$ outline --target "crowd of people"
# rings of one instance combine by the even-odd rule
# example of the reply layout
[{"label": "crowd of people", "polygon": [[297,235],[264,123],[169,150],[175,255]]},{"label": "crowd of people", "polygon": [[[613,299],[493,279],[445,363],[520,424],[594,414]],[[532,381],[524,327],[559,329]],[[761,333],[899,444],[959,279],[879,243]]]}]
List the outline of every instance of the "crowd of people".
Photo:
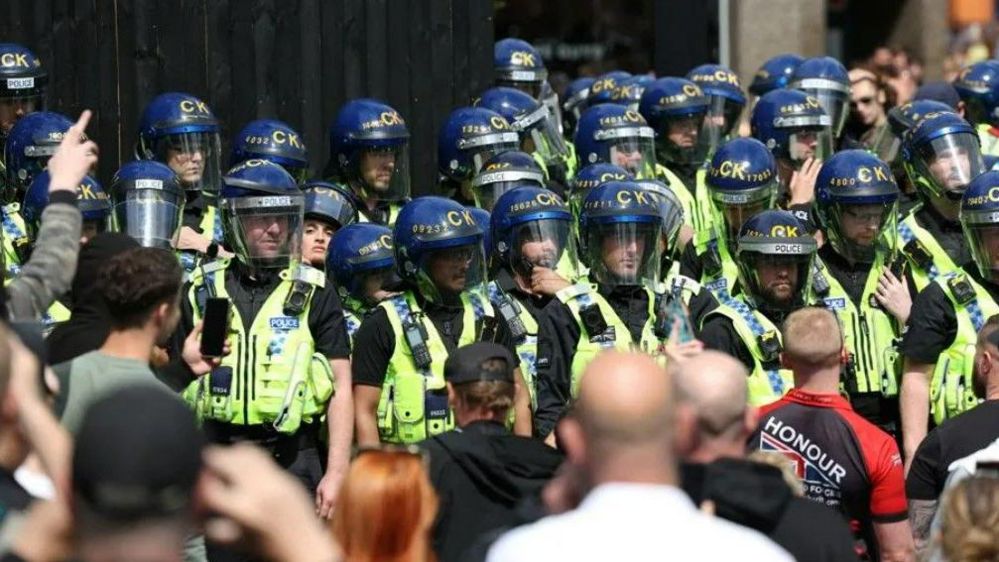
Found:
[{"label": "crowd of people", "polygon": [[573,80],[562,93],[551,89],[541,55],[526,41],[506,38],[495,43],[495,84],[449,116],[438,131],[439,194],[410,198],[406,117],[378,99],[352,99],[332,118],[327,166],[312,171],[302,135],[285,122],[262,118],[241,128],[226,160],[210,103],[186,93],[161,93],[141,115],[134,159],[104,181],[93,176],[99,148],[86,135],[90,111],[73,120],[46,107],[46,66],[25,46],[0,43],[0,132],[4,146],[0,216],[4,281],[0,346],[0,561],[245,560],[385,562],[654,559],[666,551],[702,560],[996,560],[999,546],[999,170],[999,60],[976,61],[950,82],[923,82],[917,61],[881,51],[850,69],[831,57],[774,56],[745,89],[732,69],[709,63],[670,78],[614,72]]}]

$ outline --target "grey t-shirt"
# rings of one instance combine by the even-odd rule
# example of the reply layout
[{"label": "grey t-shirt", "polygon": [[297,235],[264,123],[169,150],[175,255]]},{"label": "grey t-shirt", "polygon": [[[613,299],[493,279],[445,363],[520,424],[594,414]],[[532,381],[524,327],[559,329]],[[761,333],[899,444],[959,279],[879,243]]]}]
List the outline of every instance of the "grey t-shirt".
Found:
[{"label": "grey t-shirt", "polygon": [[[60,416],[62,424],[72,433],[76,433],[82,420],[83,415],[89,405],[106,394],[123,386],[138,384],[150,384],[162,386],[151,369],[148,363],[140,360],[115,357],[104,354],[99,349],[52,367],[60,382],[60,391],[56,406],[56,413]],[[169,390],[163,385],[164,390]]]}]

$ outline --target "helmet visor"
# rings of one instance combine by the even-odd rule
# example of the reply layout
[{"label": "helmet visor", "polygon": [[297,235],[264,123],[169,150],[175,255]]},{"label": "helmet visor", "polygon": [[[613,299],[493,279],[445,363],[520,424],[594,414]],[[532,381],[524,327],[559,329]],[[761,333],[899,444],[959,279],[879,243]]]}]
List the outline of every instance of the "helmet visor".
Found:
[{"label": "helmet visor", "polygon": [[227,234],[237,256],[244,264],[256,268],[287,268],[292,262],[300,260],[303,223],[304,197],[300,195],[273,195],[236,198],[222,201]]},{"label": "helmet visor", "polygon": [[522,146],[526,152],[536,152],[542,156],[546,162],[556,161],[565,157],[568,152],[565,142],[560,131],[558,123],[547,106],[543,105],[533,112],[523,117],[512,124],[513,128],[522,134],[523,144],[530,143],[531,146]]},{"label": "helmet visor", "polygon": [[704,122],[704,129],[703,142],[708,143],[707,155],[713,154],[716,148],[728,137],[740,118],[744,105],[722,96],[708,96],[709,104],[708,112]]},{"label": "helmet visor", "polygon": [[[530,177],[513,178],[496,181],[477,181],[484,176],[493,175],[493,173],[487,172],[477,177],[473,182],[472,188],[476,206],[490,212],[493,210],[496,202],[503,194],[514,189],[527,186],[536,187],[544,187],[543,183],[534,179],[535,174],[528,172],[524,175],[529,175]],[[498,172],[494,174],[505,174],[509,176],[522,175],[509,172]]]},{"label": "helmet visor", "polygon": [[360,151],[356,165],[356,177],[364,197],[374,199],[378,201],[399,201],[407,199],[410,194],[410,179],[408,141],[396,145],[368,148]]},{"label": "helmet visor", "polygon": [[581,234],[587,238],[587,262],[591,269],[591,273],[599,283],[610,286],[637,286],[658,281],[661,252],[660,247],[661,225],[659,221],[637,223],[633,222],[622,222],[594,225]]},{"label": "helmet visor", "polygon": [[398,283],[399,281],[394,264],[390,266],[360,271],[352,277],[348,286],[349,294],[367,306],[373,306],[388,297],[388,288]]},{"label": "helmet visor", "polygon": [[878,252],[883,252],[889,262],[894,257],[895,243],[897,201],[893,201],[889,203],[860,205],[835,204],[829,217],[828,234],[830,243],[838,253],[852,263],[873,263]]},{"label": "helmet visor", "polygon": [[849,108],[850,96],[849,87],[830,80],[815,79],[811,80],[805,80],[796,88],[816,98],[827,114],[831,118],[833,137],[838,139],[844,127],[849,114]]},{"label": "helmet visor", "polygon": [[742,282],[758,305],[771,310],[788,311],[800,306],[804,301],[809,285],[813,253],[803,254],[768,254],[756,252],[744,252],[740,254],[739,266]]},{"label": "helmet visor", "polygon": [[658,132],[657,145],[661,158],[664,162],[669,162],[681,164],[699,164],[705,160],[709,150],[712,146],[712,141],[708,138],[712,133],[704,112],[662,118],[662,131]]},{"label": "helmet visor", "polygon": [[999,279],[999,222],[990,222],[978,224],[971,224],[962,217],[964,234],[972,255],[981,275],[987,279]]},{"label": "helmet visor", "polygon": [[743,202],[733,202],[732,198],[719,197],[716,191],[712,193],[712,199],[725,229],[724,233],[731,244],[737,240],[739,231],[746,220],[765,210],[770,210],[775,207],[776,195],[777,191],[775,187],[770,189],[765,197],[748,199]]},{"label": "helmet visor", "polygon": [[127,234],[137,241],[144,247],[170,249],[175,247],[181,224],[184,202],[178,195],[167,191],[155,189],[136,189],[127,191],[124,201],[116,201],[112,209],[112,227],[114,231]]},{"label": "helmet visor", "polygon": [[609,153],[610,163],[622,167],[638,179],[655,179],[655,151],[653,138],[642,136],[616,138],[609,141]]},{"label": "helmet visor", "polygon": [[788,152],[795,169],[799,169],[808,158],[815,158],[821,161],[826,160],[833,152],[833,145],[832,134],[829,128],[824,126],[815,126],[797,129],[788,135]]},{"label": "helmet visor", "polygon": [[529,276],[535,265],[557,271],[569,280],[577,278],[574,239],[570,234],[570,222],[566,220],[552,219],[542,219],[521,224],[514,227],[511,234],[509,259],[511,268],[525,276]]},{"label": "helmet visor", "polygon": [[497,133],[474,139],[468,143],[466,147],[462,147],[470,156],[470,160],[473,165],[473,175],[478,174],[489,160],[494,156],[507,151],[519,149],[519,136],[513,132],[507,132],[505,133]]},{"label": "helmet visor", "polygon": [[164,163],[176,173],[184,189],[190,191],[201,191],[213,195],[218,193],[221,188],[221,167],[219,134],[212,132],[202,132],[166,135],[157,141],[156,150],[156,159]]},{"label": "helmet visor", "polygon": [[562,115],[558,95],[548,86],[542,94],[541,103],[548,108],[550,114],[555,124],[557,130],[560,136],[564,133],[564,127],[562,121]]},{"label": "helmet visor", "polygon": [[522,91],[537,100],[541,95],[544,78],[540,73],[525,71],[507,71],[505,76],[501,77],[496,80],[496,86],[509,87]]},{"label": "helmet visor", "polygon": [[954,201],[959,201],[969,182],[985,170],[977,137],[970,133],[957,133],[938,137],[917,147],[916,152],[916,167],[921,177],[918,183],[930,189],[932,195],[943,196]]},{"label": "helmet visor", "polygon": [[443,302],[452,301],[461,293],[481,286],[486,280],[486,263],[481,241],[479,243],[448,247],[427,252],[421,260],[418,282],[422,294],[435,302]]}]

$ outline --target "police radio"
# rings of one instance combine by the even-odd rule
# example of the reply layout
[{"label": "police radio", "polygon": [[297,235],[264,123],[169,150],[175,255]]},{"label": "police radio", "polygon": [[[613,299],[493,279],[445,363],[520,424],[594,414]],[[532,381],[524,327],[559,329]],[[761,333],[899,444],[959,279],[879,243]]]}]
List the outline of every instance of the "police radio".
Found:
[{"label": "police radio", "polygon": [[410,318],[403,323],[403,332],[413,357],[414,362],[420,370],[428,370],[432,363],[432,358],[426,342],[428,336],[424,326]]},{"label": "police radio", "polygon": [[497,309],[508,325],[512,338],[515,343],[523,343],[527,335],[527,330],[519,315],[518,305],[506,294],[502,294],[497,300],[496,305]]}]

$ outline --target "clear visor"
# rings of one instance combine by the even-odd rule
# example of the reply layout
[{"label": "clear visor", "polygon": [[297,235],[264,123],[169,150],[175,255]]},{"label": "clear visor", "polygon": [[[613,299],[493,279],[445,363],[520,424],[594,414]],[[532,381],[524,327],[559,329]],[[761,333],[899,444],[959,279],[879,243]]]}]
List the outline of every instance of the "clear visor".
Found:
[{"label": "clear visor", "polygon": [[888,262],[894,258],[896,246],[896,218],[897,202],[880,204],[858,205],[836,204],[828,219],[828,235],[830,243],[838,253],[852,263],[873,263],[878,252],[882,252]]},{"label": "clear visor", "polygon": [[543,219],[515,226],[511,238],[510,265],[512,269],[525,276],[529,276],[535,265],[557,271],[569,280],[577,278],[574,240],[570,233],[570,221],[554,219]]},{"label": "clear visor", "polygon": [[727,203],[718,199],[713,192],[714,204],[720,215],[725,226],[725,233],[729,242],[733,244],[738,238],[738,234],[745,221],[763,211],[774,209],[777,190],[773,190],[769,197],[741,203]]},{"label": "clear visor", "polygon": [[929,187],[933,195],[944,196],[954,201],[959,201],[969,182],[985,170],[977,137],[970,133],[958,133],[939,137],[921,145],[917,150],[916,166],[923,177],[926,187]]},{"label": "clear visor", "polygon": [[112,229],[116,232],[125,233],[137,241],[141,246],[168,249],[175,247],[181,224],[184,201],[166,191],[149,189],[140,189],[127,192],[125,200],[116,202],[112,209]]},{"label": "clear visor", "polygon": [[591,274],[601,284],[612,286],[637,286],[658,281],[661,253],[660,248],[661,224],[657,221],[646,223],[613,223],[594,226],[579,234],[587,238],[587,263],[591,269]]},{"label": "clear visor", "polygon": [[708,145],[706,154],[711,155],[720,144],[726,140],[737,123],[743,110],[743,106],[723,96],[708,96],[709,104],[707,116],[704,121],[702,141]]},{"label": "clear visor", "polygon": [[972,255],[980,273],[987,279],[999,279],[999,224],[994,223],[979,225],[965,225],[964,233]]},{"label": "clear visor", "polygon": [[834,138],[838,138],[841,133],[849,115],[849,106],[850,100],[849,89],[839,90],[840,84],[824,80],[837,89],[818,87],[802,87],[796,88],[816,98],[831,120]]},{"label": "clear visor", "polygon": [[351,296],[368,306],[373,306],[388,296],[387,288],[395,285],[399,282],[394,265],[392,266],[361,271],[352,277],[348,289]]},{"label": "clear visor", "polygon": [[513,127],[521,132],[522,141],[521,146],[524,152],[532,153],[536,152],[542,156],[546,162],[558,161],[565,157],[568,151],[560,130],[558,123],[547,106],[542,106],[537,110],[514,123]]},{"label": "clear visor", "polygon": [[814,254],[795,255],[791,254],[766,254],[754,252],[747,252],[742,255],[738,263],[742,283],[758,306],[771,310],[791,310],[801,305],[804,301],[805,295],[809,287],[810,271]]},{"label": "clear visor", "polygon": [[221,188],[220,142],[217,133],[188,133],[164,136],[156,142],[156,159],[164,163],[176,173],[184,189],[190,191],[201,191],[213,195],[218,193]]},{"label": "clear visor", "polygon": [[487,211],[492,212],[496,202],[502,195],[516,188],[528,186],[543,187],[543,185],[530,180],[512,180],[510,181],[502,181],[473,185],[473,196],[477,207],[481,208]]},{"label": "clear visor", "polygon": [[360,185],[362,196],[380,201],[399,201],[407,199],[410,194],[410,176],[408,143],[404,143],[398,145],[366,149],[361,151],[356,163],[355,179]]},{"label": "clear visor", "polygon": [[509,76],[496,79],[496,86],[509,87],[522,91],[535,99],[539,99],[542,89],[544,77],[540,73],[527,71],[510,71]]},{"label": "clear visor", "polygon": [[558,95],[549,87],[540,101],[543,105],[547,107],[550,114],[555,123],[556,130],[558,131],[560,138],[564,133],[564,126],[562,122],[562,117]]},{"label": "clear visor", "polygon": [[303,223],[304,197],[300,195],[293,196],[275,196],[243,197],[222,202],[226,229],[235,254],[244,264],[256,268],[287,268],[291,263],[300,260]]},{"label": "clear visor", "polygon": [[682,164],[698,164],[705,161],[709,150],[717,144],[709,138],[711,134],[709,122],[705,113],[694,114],[674,117],[663,119],[663,131],[658,132],[657,145],[662,161]]},{"label": "clear visor", "polygon": [[512,132],[507,134],[490,135],[492,142],[481,142],[469,147],[467,150],[471,156],[471,161],[473,165],[473,175],[479,173],[485,165],[492,157],[504,152],[519,149],[519,138],[517,134]]},{"label": "clear visor", "polygon": [[818,126],[799,129],[789,134],[788,139],[788,151],[794,168],[799,169],[809,157],[824,161],[833,153],[833,146],[832,133],[828,127]]},{"label": "clear visor", "polygon": [[51,145],[45,144],[40,145],[32,145],[25,147],[24,155],[27,156],[23,160],[20,168],[8,167],[6,170],[9,186],[18,186],[22,192],[26,190],[33,179],[39,175],[46,167],[49,160],[58,148],[56,144]]},{"label": "clear visor", "polygon": [[486,263],[481,241],[479,243],[452,247],[431,251],[424,255],[419,266],[418,283],[421,293],[433,302],[454,302],[462,292],[480,287],[486,281]]},{"label": "clear visor", "polygon": [[653,137],[628,137],[611,139],[608,143],[609,147],[609,158],[611,163],[625,169],[637,179],[655,179],[655,150]]}]

